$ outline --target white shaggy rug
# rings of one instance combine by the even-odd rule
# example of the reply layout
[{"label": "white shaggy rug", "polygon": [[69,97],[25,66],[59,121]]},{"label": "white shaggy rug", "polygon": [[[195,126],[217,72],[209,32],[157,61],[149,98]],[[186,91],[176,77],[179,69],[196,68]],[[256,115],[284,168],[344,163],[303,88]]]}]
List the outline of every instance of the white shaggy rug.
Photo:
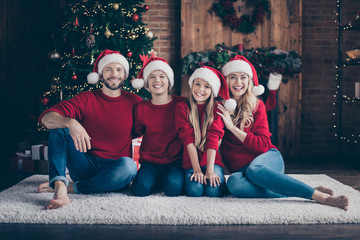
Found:
[{"label": "white shaggy rug", "polygon": [[131,225],[135,224],[172,225],[205,225],[214,224],[218,225],[235,224],[324,224],[347,223],[360,223],[360,192],[325,175],[290,175],[313,186],[323,185],[332,188],[336,195],[343,194],[347,195],[350,199],[349,211],[345,211],[332,207],[319,204],[312,201],[296,198],[270,199],[241,199],[228,196],[221,198],[209,198],[205,197],[199,198],[183,197],[166,197],[162,194],[157,194],[146,197],[135,197],[127,193],[112,193],[91,195],[71,194],[72,203],[56,210],[44,210],[44,207],[52,197],[52,193],[36,193],[38,184],[49,179],[44,175],[34,175],[7,189],[0,193],[0,223],[32,223],[55,224],[120,224]]}]

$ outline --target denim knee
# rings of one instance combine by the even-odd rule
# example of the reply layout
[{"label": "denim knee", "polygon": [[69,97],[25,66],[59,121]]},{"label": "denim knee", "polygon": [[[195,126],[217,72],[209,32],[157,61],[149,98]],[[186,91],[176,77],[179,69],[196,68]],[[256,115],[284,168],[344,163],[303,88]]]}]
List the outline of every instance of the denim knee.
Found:
[{"label": "denim knee", "polygon": [[178,196],[183,194],[184,188],[184,177],[182,173],[182,175],[172,176],[169,174],[163,181],[163,190],[165,195],[170,197],[173,196]]},{"label": "denim knee", "polygon": [[203,196],[204,190],[204,185],[198,182],[192,181],[191,182],[190,179],[185,183],[186,194],[191,197],[199,197]]},{"label": "denim knee", "polygon": [[134,196],[142,197],[150,195],[153,187],[153,185],[146,181],[135,181],[137,182],[133,182],[133,184],[131,188],[131,191]]},{"label": "denim knee", "polygon": [[126,157],[121,157],[113,167],[112,165],[114,172],[117,172],[123,176],[120,176],[118,177],[123,179],[124,176],[128,176],[129,180],[129,183],[134,180],[135,177],[137,172],[137,166],[135,162],[132,158]]},{"label": "denim knee", "polygon": [[205,196],[210,197],[220,197],[224,195],[224,189],[225,191],[224,187],[225,187],[224,183],[221,183],[220,186],[213,187],[209,185],[206,185],[205,188]]},{"label": "denim knee", "polygon": [[227,181],[227,188],[231,195],[236,196],[238,196],[241,191],[241,185],[240,183],[242,178],[244,177],[242,173],[238,172],[238,173],[230,175]]}]

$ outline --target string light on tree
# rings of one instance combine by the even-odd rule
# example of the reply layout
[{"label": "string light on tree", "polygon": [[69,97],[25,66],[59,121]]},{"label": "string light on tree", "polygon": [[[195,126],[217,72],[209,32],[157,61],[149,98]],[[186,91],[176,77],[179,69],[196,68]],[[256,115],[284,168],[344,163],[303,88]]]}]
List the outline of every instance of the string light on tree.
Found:
[{"label": "string light on tree", "polygon": [[60,57],[60,53],[56,50],[52,51],[49,55],[49,59],[51,60],[55,60],[54,61],[59,59]]}]

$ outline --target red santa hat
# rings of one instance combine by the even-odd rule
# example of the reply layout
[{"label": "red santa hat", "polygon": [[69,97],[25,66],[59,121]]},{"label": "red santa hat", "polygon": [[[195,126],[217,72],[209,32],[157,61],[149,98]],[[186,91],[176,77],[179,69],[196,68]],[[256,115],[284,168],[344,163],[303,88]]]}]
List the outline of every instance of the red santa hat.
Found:
[{"label": "red santa hat", "polygon": [[198,78],[202,79],[209,83],[211,87],[215,97],[221,96],[225,101],[224,105],[226,109],[230,111],[235,110],[236,106],[236,102],[235,100],[230,98],[229,95],[229,91],[225,78],[222,73],[215,69],[207,66],[203,66],[203,67],[196,69],[192,75],[191,74],[190,78],[188,82],[191,89],[194,80]]},{"label": "red santa hat", "polygon": [[145,58],[142,69],[140,71],[137,79],[132,80],[132,86],[137,89],[144,87],[148,80],[149,75],[154,71],[159,70],[165,73],[167,76],[171,87],[173,87],[174,83],[174,73],[172,69],[169,65],[167,61],[165,59],[158,57],[153,56],[149,59]]},{"label": "red santa hat", "polygon": [[230,59],[230,61],[224,65],[222,69],[222,73],[223,73],[225,77],[232,73],[237,72],[242,72],[248,74],[250,78],[253,81],[254,85],[252,91],[256,96],[258,96],[264,93],[264,89],[265,90],[263,86],[259,84],[258,78],[256,70],[252,64],[243,56],[237,54],[234,58]]},{"label": "red santa hat", "polygon": [[125,57],[119,53],[119,52],[106,49],[98,56],[98,57],[95,62],[94,66],[93,71],[87,75],[87,79],[89,83],[94,84],[95,84],[100,80],[100,76],[102,73],[103,69],[107,64],[112,63],[118,63],[124,67],[125,73],[125,79],[127,79],[129,74],[129,64]]}]

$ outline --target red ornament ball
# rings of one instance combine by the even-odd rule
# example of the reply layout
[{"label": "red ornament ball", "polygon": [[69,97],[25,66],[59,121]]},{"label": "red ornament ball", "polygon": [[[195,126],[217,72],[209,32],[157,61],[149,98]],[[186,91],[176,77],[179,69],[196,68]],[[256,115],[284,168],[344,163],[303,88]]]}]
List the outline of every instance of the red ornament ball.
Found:
[{"label": "red ornament ball", "polygon": [[74,81],[78,80],[77,79],[77,74],[76,76],[75,74],[71,76],[71,79]]},{"label": "red ornament ball", "polygon": [[149,5],[145,5],[144,7],[147,11],[148,9],[149,11],[150,7]]},{"label": "red ornament ball", "polygon": [[132,52],[130,51],[128,51],[127,54],[128,57],[132,57]]},{"label": "red ornament ball", "polygon": [[132,15],[132,19],[135,23],[136,22],[139,20],[139,15],[135,13],[135,14]]},{"label": "red ornament ball", "polygon": [[50,99],[47,97],[43,97],[43,99],[42,97],[40,101],[43,106],[45,106],[49,103]]}]

